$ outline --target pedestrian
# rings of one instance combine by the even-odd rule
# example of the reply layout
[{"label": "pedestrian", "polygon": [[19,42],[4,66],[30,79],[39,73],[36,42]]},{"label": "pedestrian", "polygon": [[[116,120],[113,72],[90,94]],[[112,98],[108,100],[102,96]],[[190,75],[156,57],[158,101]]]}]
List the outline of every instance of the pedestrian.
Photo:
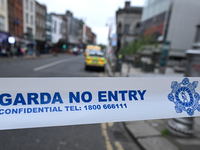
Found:
[{"label": "pedestrian", "polygon": [[25,51],[25,55],[28,55],[28,46],[26,44]]},{"label": "pedestrian", "polygon": [[25,52],[25,48],[23,47],[22,46],[21,51],[22,56],[24,56]]},{"label": "pedestrian", "polygon": [[20,56],[21,56],[21,51],[20,44],[17,48],[17,55]]},{"label": "pedestrian", "polygon": [[2,56],[7,56],[7,53],[5,47],[3,47],[1,52],[2,54]]}]

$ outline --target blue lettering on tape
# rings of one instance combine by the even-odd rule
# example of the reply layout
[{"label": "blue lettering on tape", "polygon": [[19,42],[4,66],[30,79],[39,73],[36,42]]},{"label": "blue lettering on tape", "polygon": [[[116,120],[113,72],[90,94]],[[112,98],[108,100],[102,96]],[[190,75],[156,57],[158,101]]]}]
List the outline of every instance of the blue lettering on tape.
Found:
[{"label": "blue lettering on tape", "polygon": [[23,95],[21,94],[23,93],[17,93],[15,97],[14,102],[11,95],[7,93],[4,93],[0,95],[0,105],[4,106],[8,106],[12,104],[13,102],[13,105],[28,105],[37,104],[35,105],[42,104],[49,104],[50,102],[52,103],[50,104],[60,103],[58,104],[63,104],[63,101],[59,92],[55,92],[51,102],[51,96],[49,93],[40,93],[40,100],[38,94],[36,93],[27,93],[27,97],[26,101]]},{"label": "blue lettering on tape", "polygon": [[135,100],[141,99],[139,100],[144,100],[144,96],[146,92],[146,90],[140,91],[142,90],[132,90],[126,91],[128,90],[123,90],[121,91],[113,91],[115,92],[110,91],[106,92],[108,91],[99,91],[98,94],[98,98],[99,102],[105,102],[115,100],[113,101],[118,101],[120,96],[121,98],[121,100],[124,101],[126,100],[126,96],[130,102],[131,101],[134,99]]}]

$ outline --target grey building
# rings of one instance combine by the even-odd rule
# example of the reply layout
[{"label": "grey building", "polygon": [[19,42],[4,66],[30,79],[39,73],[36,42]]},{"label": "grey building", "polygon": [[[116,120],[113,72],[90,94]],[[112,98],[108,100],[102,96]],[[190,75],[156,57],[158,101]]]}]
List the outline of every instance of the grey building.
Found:
[{"label": "grey building", "polygon": [[162,42],[165,41],[169,41],[171,44],[171,50],[169,54],[170,57],[185,57],[185,50],[191,48],[192,44],[193,44],[196,31],[195,27],[198,23],[200,15],[199,16],[200,2],[199,0],[194,0],[190,1],[186,0],[147,0],[145,6],[143,10],[142,18],[142,22],[144,29],[144,34],[152,33],[156,36],[158,41]]},{"label": "grey building", "polygon": [[79,43],[80,38],[79,34],[81,33],[80,28],[80,27],[82,24],[81,20],[78,19],[72,16],[74,15],[69,11],[67,11],[65,15],[67,19],[68,25],[68,31],[67,29],[68,35],[68,42],[69,48],[74,47],[72,46],[77,46]]},{"label": "grey building", "polygon": [[130,6],[130,2],[128,1],[129,2],[125,2],[125,7],[122,9],[118,9],[116,13],[116,32],[118,36],[117,47],[116,51],[118,52],[119,51],[121,47],[126,46],[124,45],[130,42],[133,42],[137,37],[137,31],[139,24],[140,26],[142,11],[142,7],[134,7]]},{"label": "grey building", "polygon": [[84,27],[84,23],[81,19],[79,25],[79,35],[78,40],[80,45],[83,45],[84,44],[83,37],[84,29],[83,31]]},{"label": "grey building", "polygon": [[30,41],[33,41],[35,37],[35,30],[36,32],[35,27],[35,0],[23,0],[23,26],[24,38]]},{"label": "grey building", "polygon": [[35,18],[36,16],[35,22],[36,30],[35,39],[37,43],[37,51],[39,51],[41,53],[45,52],[44,51],[45,44],[46,38],[46,11],[47,13],[46,8],[46,6],[41,4],[36,1],[35,2],[35,14],[36,12]]}]

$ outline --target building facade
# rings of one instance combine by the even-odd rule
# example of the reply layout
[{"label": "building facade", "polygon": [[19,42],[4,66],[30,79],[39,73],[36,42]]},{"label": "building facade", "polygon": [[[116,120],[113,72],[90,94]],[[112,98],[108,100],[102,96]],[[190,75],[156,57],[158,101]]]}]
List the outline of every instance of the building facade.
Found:
[{"label": "building facade", "polygon": [[23,0],[8,0],[8,19],[9,27],[9,31],[12,36],[15,36],[19,38],[23,38],[23,10]]},{"label": "building facade", "polygon": [[96,43],[96,34],[92,32],[92,44],[95,45],[96,45],[97,41]]},{"label": "building facade", "polygon": [[156,36],[158,41],[162,42],[163,41],[167,41],[171,43],[171,50],[169,54],[172,57],[185,57],[185,50],[191,48],[192,44],[193,44],[196,30],[195,27],[198,23],[199,19],[199,14],[198,12],[200,8],[200,1],[198,0],[189,1],[187,0],[147,0],[143,11],[142,18],[142,22],[144,30],[144,34],[152,33]]},{"label": "building facade", "polygon": [[35,26],[35,13],[36,15],[35,10],[35,0],[23,0],[23,18],[24,22],[22,23],[24,23],[23,27],[24,37],[25,39],[30,40],[30,41],[35,39],[35,31],[36,33]]},{"label": "building facade", "polygon": [[116,13],[116,31],[118,38],[117,44],[116,53],[120,50],[120,48],[125,46],[127,43],[132,42],[137,38],[137,33],[136,35],[138,23],[139,25],[141,21],[142,10],[142,7],[132,7],[130,4],[130,2],[125,2],[125,7],[122,9],[118,9]]},{"label": "building facade", "polygon": [[1,0],[0,3],[0,31],[7,32],[8,32],[9,27],[8,22],[8,5],[7,7],[8,3],[7,5],[7,0]]},{"label": "building facade", "polygon": [[37,51],[41,52],[39,53],[44,53],[45,49],[46,31],[46,6],[41,4],[36,1],[35,2],[35,28],[36,30],[35,35],[35,39],[37,43],[37,48],[36,46]]},{"label": "building facade", "polygon": [[144,7],[142,15],[143,31],[144,34],[154,34],[155,38],[160,38],[158,39],[162,41],[167,37],[165,35],[167,27],[168,18],[170,14],[172,5],[172,0],[153,0],[150,0],[146,1],[145,7]]},{"label": "building facade", "polygon": [[87,46],[88,44],[92,44],[92,31],[90,27],[86,26],[86,42]]},{"label": "building facade", "polygon": [[59,41],[60,40],[62,39],[62,34],[63,36],[62,29],[62,25],[63,21],[62,17],[58,16],[55,14],[51,14],[52,20],[52,42],[53,44],[57,44]]},{"label": "building facade", "polygon": [[74,15],[69,11],[67,11],[65,15],[66,15],[68,23],[68,31],[67,29],[68,37],[68,42],[69,48],[71,48],[78,45],[79,43],[79,34],[80,20],[72,16]]},{"label": "building facade", "polygon": [[83,35],[84,23],[81,19],[80,21],[79,30],[79,38],[78,36],[79,45],[83,45],[84,44],[83,39]]},{"label": "building facade", "polygon": [[61,18],[62,22],[60,26],[61,34],[62,37],[59,39],[59,45],[67,45],[68,41],[68,20],[66,16],[67,15],[59,14],[54,14],[55,16],[60,18],[59,21]]},{"label": "building facade", "polygon": [[60,48],[64,46],[67,48],[65,49],[71,49],[75,47],[84,48],[85,48],[87,43],[88,44],[96,43],[96,36],[93,32],[93,35],[92,32],[91,28],[87,27],[83,21],[76,18],[73,15],[70,11],[66,11],[66,13],[64,14],[57,14],[53,13],[51,14],[52,20],[52,43],[58,48]]}]

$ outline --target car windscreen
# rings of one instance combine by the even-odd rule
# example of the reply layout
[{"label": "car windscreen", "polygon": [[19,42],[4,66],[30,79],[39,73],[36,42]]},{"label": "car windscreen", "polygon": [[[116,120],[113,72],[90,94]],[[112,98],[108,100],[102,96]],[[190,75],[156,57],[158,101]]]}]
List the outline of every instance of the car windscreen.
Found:
[{"label": "car windscreen", "polygon": [[89,52],[89,56],[103,57],[104,57],[103,53],[101,51],[95,50],[90,50]]}]

